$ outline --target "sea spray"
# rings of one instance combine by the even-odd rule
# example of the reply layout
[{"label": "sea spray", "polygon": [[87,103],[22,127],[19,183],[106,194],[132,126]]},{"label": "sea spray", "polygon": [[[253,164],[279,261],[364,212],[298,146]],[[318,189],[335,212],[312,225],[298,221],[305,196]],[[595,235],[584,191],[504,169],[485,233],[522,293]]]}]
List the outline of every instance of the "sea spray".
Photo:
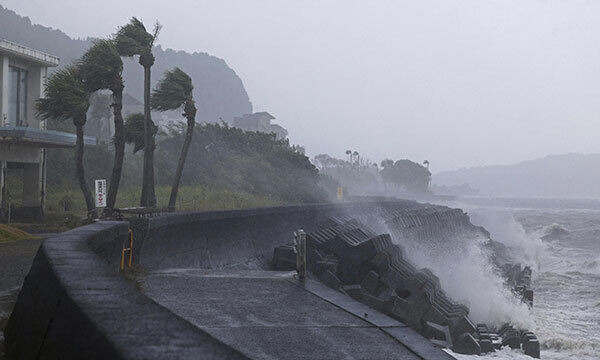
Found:
[{"label": "sea spray", "polygon": [[[479,235],[467,234],[450,234],[442,241],[420,241],[409,236],[393,239],[396,243],[403,247],[409,259],[418,267],[431,269],[440,279],[442,287],[451,298],[468,306],[470,310],[470,318],[477,323],[485,323],[498,326],[507,322],[521,328],[534,328],[535,324],[529,308],[508,289],[497,269],[493,264],[491,250],[485,245],[490,241],[482,231]],[[528,244],[529,240],[522,227],[512,226],[516,236],[512,237],[522,240],[514,240],[510,247],[516,254],[523,253],[522,260],[527,260],[526,264],[535,265],[535,259],[539,256],[537,246]],[[502,238],[507,242],[511,237],[506,232]],[[526,243],[517,250],[515,245],[520,242]],[[513,224],[519,225],[512,219]]]},{"label": "sea spray", "polygon": [[[448,205],[465,209],[475,225],[484,226],[490,233],[491,238],[511,246],[518,251],[510,251],[515,256],[521,255],[523,260],[529,259],[534,271],[532,284],[534,292],[534,305],[531,311],[537,327],[531,328],[539,339],[541,347],[541,358],[547,360],[600,360],[600,284],[600,273],[597,265],[600,261],[600,201],[563,200],[544,200],[539,203],[541,209],[532,209],[528,200],[523,202],[514,201],[513,207],[500,207],[495,203],[485,210],[480,205],[470,206],[457,202]],[[456,358],[466,360],[511,359],[531,359],[518,350],[503,349],[494,353],[477,356],[453,354]],[[503,228],[505,223],[512,232]],[[523,231],[515,223],[523,226]]]},{"label": "sea spray", "polygon": [[472,223],[476,225],[484,227],[490,234],[492,239],[505,245],[509,249],[512,260],[516,263],[520,263],[525,266],[529,266],[537,270],[544,256],[546,247],[538,234],[528,234],[520,223],[516,220],[511,212],[493,208],[472,208],[467,210]]}]

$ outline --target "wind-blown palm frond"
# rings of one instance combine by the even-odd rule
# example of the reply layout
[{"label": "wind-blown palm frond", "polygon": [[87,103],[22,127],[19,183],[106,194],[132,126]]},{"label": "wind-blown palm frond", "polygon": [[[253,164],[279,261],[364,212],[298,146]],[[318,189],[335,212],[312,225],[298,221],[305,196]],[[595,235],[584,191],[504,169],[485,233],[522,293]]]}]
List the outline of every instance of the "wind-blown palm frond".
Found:
[{"label": "wind-blown palm frond", "polygon": [[[133,152],[135,153],[143,149],[145,144],[144,137],[144,125],[145,119],[144,114],[140,113],[134,113],[127,116],[125,120],[125,142],[130,144],[134,144]],[[152,136],[154,137],[158,131],[158,127],[154,124],[152,124]]]},{"label": "wind-blown palm frond", "polygon": [[76,165],[77,179],[85,200],[89,218],[92,219],[98,216],[92,196],[86,181],[83,162],[84,148],[84,138],[83,127],[86,122],[86,114],[89,108],[90,94],[86,89],[80,76],[78,67],[74,65],[70,65],[56,72],[48,77],[45,90],[45,97],[36,101],[37,112],[40,117],[44,119],[71,119],[76,127],[76,139],[75,148],[76,152],[75,161]]},{"label": "wind-blown palm frond", "polygon": [[102,39],[100,40],[95,40],[92,45],[82,57],[78,65],[81,78],[85,85],[88,91],[93,92],[102,89],[110,89],[114,86],[123,84],[121,79],[123,68],[123,63],[117,49],[115,42],[111,40]]},{"label": "wind-blown palm frond", "polygon": [[160,25],[157,24],[155,28],[154,34],[148,33],[143,23],[135,17],[132,17],[129,23],[119,28],[115,37],[116,46],[118,51],[122,56],[131,57],[135,55],[139,55],[152,48],[155,39],[160,29]]},{"label": "wind-blown palm frond", "polygon": [[75,65],[70,65],[56,72],[49,76],[46,84],[45,97],[36,101],[37,112],[40,117],[44,119],[72,119],[76,125],[83,125],[76,122],[85,122],[87,111],[89,107],[89,103],[90,93],[86,91],[84,84],[80,77],[79,70]]},{"label": "wind-blown palm frond", "polygon": [[191,99],[192,95],[193,87],[191,78],[183,71],[176,66],[173,70],[165,72],[164,78],[158,83],[151,96],[151,101],[152,109],[160,111],[166,111],[180,108],[187,100]]},{"label": "wind-blown palm frond", "polygon": [[162,26],[157,20],[154,26],[152,37],[152,41],[150,45],[151,46],[153,46],[157,39],[161,29],[162,29]]}]

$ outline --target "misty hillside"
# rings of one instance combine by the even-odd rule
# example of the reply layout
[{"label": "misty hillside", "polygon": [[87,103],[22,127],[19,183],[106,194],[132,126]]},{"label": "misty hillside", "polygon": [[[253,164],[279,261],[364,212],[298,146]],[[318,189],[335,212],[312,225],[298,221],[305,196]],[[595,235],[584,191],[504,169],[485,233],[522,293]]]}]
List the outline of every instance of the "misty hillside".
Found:
[{"label": "misty hillside", "polygon": [[[194,84],[194,95],[198,108],[197,121],[215,122],[221,118],[228,121],[235,116],[252,112],[252,106],[242,82],[235,72],[222,59],[203,53],[189,53],[162,48],[158,45],[154,50],[156,61],[152,69],[152,87],[161,78],[163,73],[175,66],[179,66],[191,76]],[[58,56],[62,65],[68,64],[80,56],[90,45],[92,39],[72,39],[61,31],[38,25],[32,24],[29,18],[18,15],[13,11],[0,6],[0,37],[27,46]],[[124,69],[125,91],[139,100],[143,100],[143,70],[136,60],[124,59]]]},{"label": "misty hillside", "polygon": [[504,166],[487,166],[471,168],[467,168],[435,174],[432,178],[433,184],[446,186],[468,184],[473,188],[479,189],[481,195],[528,197],[543,197],[600,198],[600,154],[591,154],[587,155],[571,153],[562,155],[552,155],[542,158]]}]

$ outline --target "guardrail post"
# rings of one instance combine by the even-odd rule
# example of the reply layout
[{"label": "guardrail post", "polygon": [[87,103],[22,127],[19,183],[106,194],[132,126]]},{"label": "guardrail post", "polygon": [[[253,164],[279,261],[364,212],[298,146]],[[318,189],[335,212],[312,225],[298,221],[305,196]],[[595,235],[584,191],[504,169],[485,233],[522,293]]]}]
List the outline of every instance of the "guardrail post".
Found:
[{"label": "guardrail post", "polygon": [[306,234],[302,228],[293,233],[295,237],[294,242],[296,257],[296,271],[297,269],[299,279],[302,281],[306,279],[307,270]]}]

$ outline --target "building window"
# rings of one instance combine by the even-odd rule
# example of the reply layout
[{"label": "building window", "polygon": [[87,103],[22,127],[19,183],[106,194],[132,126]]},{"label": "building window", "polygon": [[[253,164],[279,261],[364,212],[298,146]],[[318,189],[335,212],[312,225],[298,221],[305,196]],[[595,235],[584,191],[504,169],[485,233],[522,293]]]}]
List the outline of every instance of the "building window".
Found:
[{"label": "building window", "polygon": [[26,126],[27,122],[27,78],[28,74],[27,70],[12,66],[9,66],[8,113],[8,124],[14,126]]}]

